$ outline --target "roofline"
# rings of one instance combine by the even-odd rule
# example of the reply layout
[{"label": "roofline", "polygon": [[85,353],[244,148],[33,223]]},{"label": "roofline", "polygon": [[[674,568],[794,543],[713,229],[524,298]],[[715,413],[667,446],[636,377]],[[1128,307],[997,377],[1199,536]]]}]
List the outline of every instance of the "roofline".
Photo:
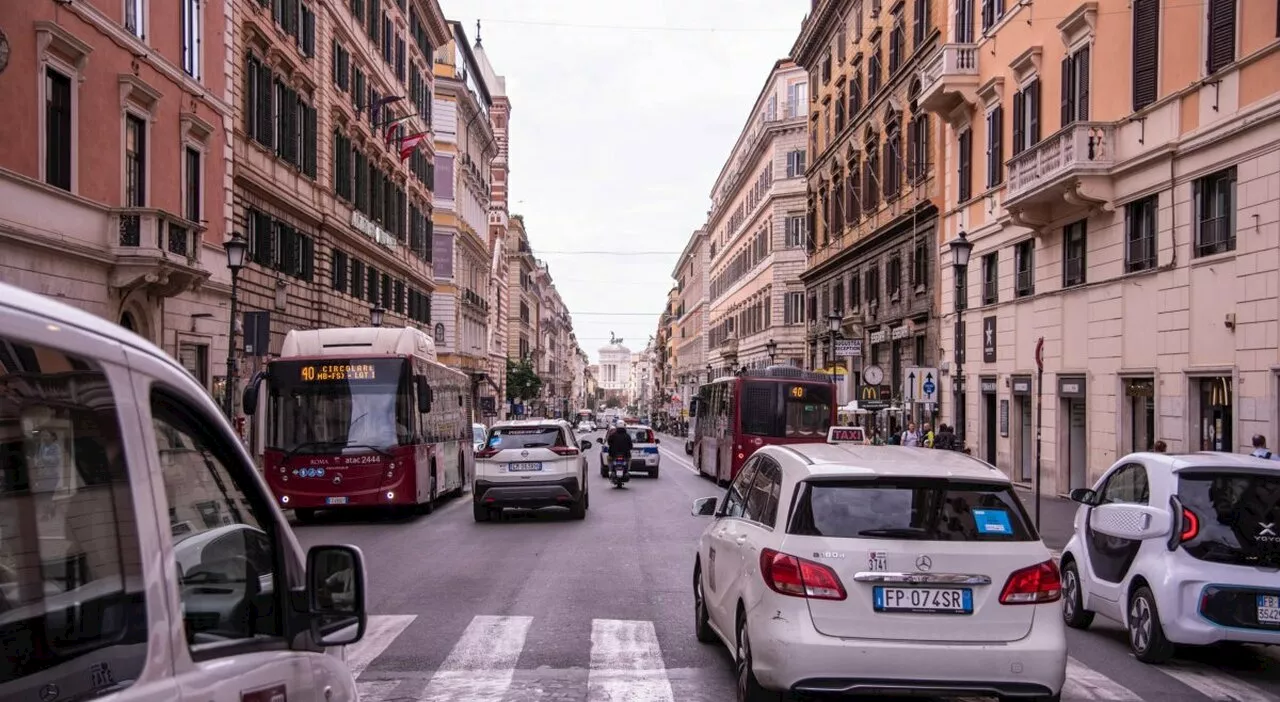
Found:
[{"label": "roofline", "polygon": [[724,179],[726,174],[745,138],[752,120],[761,104],[768,89],[773,82],[776,75],[781,71],[783,63],[789,63],[794,66],[799,67],[793,60],[788,57],[776,60],[759,92],[732,148],[713,184],[711,195],[713,196]]},{"label": "roofline", "polygon": [[679,270],[682,268],[687,259],[692,256],[694,248],[700,237],[704,239],[707,235],[705,227],[698,227],[690,236],[685,246],[677,260],[676,265],[672,272],[672,279],[678,279]]},{"label": "roofline", "polygon": [[[467,39],[465,31],[460,21],[450,20],[449,22],[453,29],[455,35],[454,40],[460,47],[470,65],[466,68],[475,68],[476,82],[482,93],[482,98],[487,102],[486,107],[492,107],[493,99],[486,81],[479,68],[479,64]],[[457,81],[465,84],[464,81]]]},{"label": "roofline", "polygon": [[825,35],[823,31],[828,27],[837,7],[845,4],[846,0],[817,0],[818,4],[802,22],[801,30],[797,36],[790,53],[791,58],[799,65],[807,70],[811,64],[812,55],[820,46],[825,44],[816,40]]}]

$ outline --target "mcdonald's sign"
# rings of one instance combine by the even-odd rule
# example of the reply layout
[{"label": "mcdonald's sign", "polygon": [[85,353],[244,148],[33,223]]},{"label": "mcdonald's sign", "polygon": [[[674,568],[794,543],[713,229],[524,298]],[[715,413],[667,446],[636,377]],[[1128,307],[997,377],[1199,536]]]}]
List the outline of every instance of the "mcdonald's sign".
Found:
[{"label": "mcdonald's sign", "polygon": [[880,396],[879,387],[874,385],[865,384],[861,387],[860,398],[863,401],[878,401]]}]

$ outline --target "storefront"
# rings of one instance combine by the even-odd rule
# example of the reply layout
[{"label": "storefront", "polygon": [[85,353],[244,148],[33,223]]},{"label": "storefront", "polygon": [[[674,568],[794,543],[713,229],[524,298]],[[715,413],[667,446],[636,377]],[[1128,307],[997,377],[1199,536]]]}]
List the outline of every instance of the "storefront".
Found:
[{"label": "storefront", "polygon": [[1030,482],[1034,474],[1034,398],[1032,394],[1033,382],[1031,376],[1014,376],[1011,380],[1011,390],[1013,398],[1013,437],[1012,448],[1014,459],[1014,479],[1021,482]]},{"label": "storefront", "polygon": [[1234,442],[1233,383],[1229,376],[1213,376],[1191,378],[1191,396],[1199,401],[1192,416],[1196,418],[1196,423],[1192,429],[1191,445],[1202,451],[1235,451],[1236,447]]},{"label": "storefront", "polygon": [[1122,426],[1122,453],[1150,451],[1157,440],[1155,384],[1153,377],[1147,376],[1122,378],[1123,391],[1120,405]]},{"label": "storefront", "polygon": [[1066,466],[1065,479],[1058,484],[1066,484],[1070,490],[1081,487],[1089,487],[1088,468],[1088,447],[1086,378],[1081,375],[1076,376],[1058,376],[1057,381],[1059,454],[1060,465]]},{"label": "storefront", "polygon": [[991,465],[997,465],[997,448],[998,436],[1008,436],[1008,405],[1006,400],[1004,404],[1005,412],[999,413],[997,400],[998,382],[995,377],[981,377],[980,382],[982,405],[982,418],[983,424],[981,454],[984,460]]}]

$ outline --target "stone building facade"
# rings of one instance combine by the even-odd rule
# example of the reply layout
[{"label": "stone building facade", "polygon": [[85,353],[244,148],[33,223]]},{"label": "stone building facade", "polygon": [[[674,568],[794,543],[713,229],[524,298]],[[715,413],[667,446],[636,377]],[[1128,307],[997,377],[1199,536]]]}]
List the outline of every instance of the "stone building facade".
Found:
[{"label": "stone building facade", "polygon": [[683,409],[687,412],[690,399],[695,395],[700,384],[707,380],[707,339],[705,333],[707,309],[707,293],[706,280],[708,240],[705,229],[700,228],[691,235],[672,273],[678,295],[671,332],[672,337],[676,391],[684,404]]}]

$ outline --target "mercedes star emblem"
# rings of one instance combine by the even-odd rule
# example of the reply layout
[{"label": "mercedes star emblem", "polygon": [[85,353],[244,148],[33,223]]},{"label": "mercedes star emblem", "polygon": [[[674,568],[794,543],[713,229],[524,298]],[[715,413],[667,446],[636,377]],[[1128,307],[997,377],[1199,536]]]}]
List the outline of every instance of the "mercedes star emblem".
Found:
[{"label": "mercedes star emblem", "polygon": [[522,450],[521,453],[521,457],[528,457],[529,453],[528,450]]},{"label": "mercedes star emblem", "polygon": [[916,559],[915,564],[919,571],[929,571],[932,566],[932,561],[930,557],[926,555],[921,555]]}]

